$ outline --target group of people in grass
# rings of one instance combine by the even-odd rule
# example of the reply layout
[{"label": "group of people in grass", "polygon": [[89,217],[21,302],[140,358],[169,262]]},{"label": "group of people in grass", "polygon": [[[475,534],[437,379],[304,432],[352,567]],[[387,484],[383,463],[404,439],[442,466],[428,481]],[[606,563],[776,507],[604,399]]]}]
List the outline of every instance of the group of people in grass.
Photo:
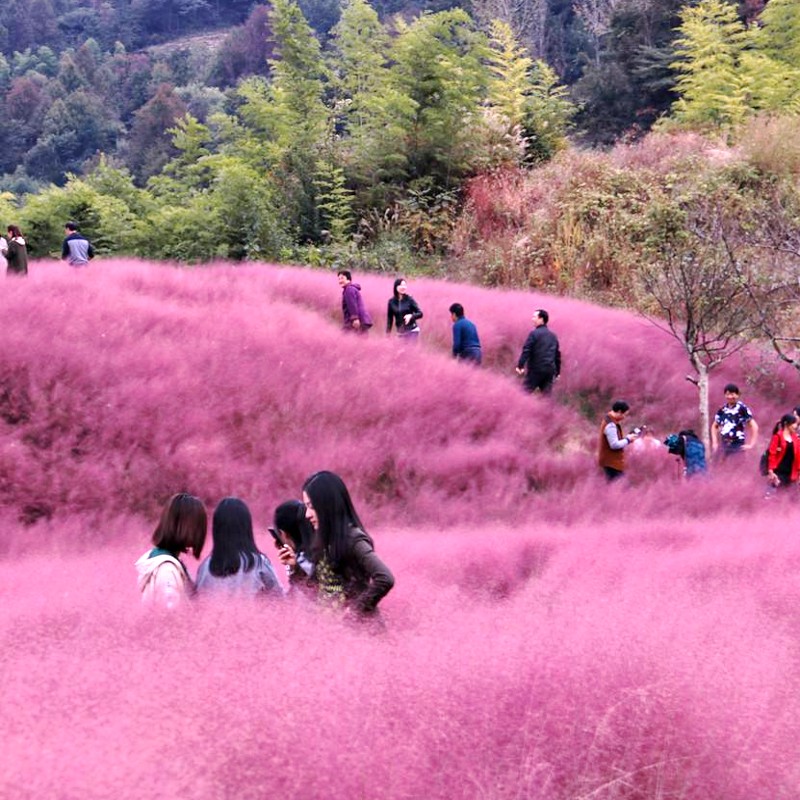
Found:
[{"label": "group of people in grass", "polygon": [[[731,383],[724,387],[725,404],[717,410],[711,428],[711,451],[729,465],[735,464],[739,457],[756,446],[759,429],[752,411],[741,399],[739,386]],[[761,456],[760,468],[767,480],[769,493],[800,485],[800,404],[791,411],[784,414],[774,427],[767,448]],[[615,480],[625,473],[625,450],[630,445],[648,440],[657,448],[661,444],[642,426],[624,434],[622,424],[629,413],[629,405],[621,400],[615,402],[601,424],[598,461],[608,480]],[[664,443],[670,452],[681,458],[687,478],[706,473],[705,448],[693,430],[684,430],[666,437]]]},{"label": "group of people in grass", "polygon": [[[25,276],[28,272],[28,260],[27,243],[19,227],[15,225],[7,225],[7,237],[0,236],[0,268],[5,267],[7,276]],[[64,232],[65,236],[62,245],[61,258],[73,267],[85,267],[94,256],[94,248],[87,238],[79,232],[77,224],[72,221],[65,223]]]},{"label": "group of people in grass", "polygon": [[233,497],[223,498],[215,508],[212,519],[212,550],[200,564],[194,581],[180,556],[190,551],[199,560],[207,533],[207,511],[201,499],[185,493],[175,494],[166,504],[152,537],[152,545],[136,563],[139,589],[144,602],[171,609],[183,604],[196,594],[251,597],[258,596],[279,600],[289,595],[311,598],[356,620],[379,620],[378,603],[395,585],[392,573],[375,552],[374,543],[357,514],[347,487],[336,473],[321,471],[310,476],[303,485],[302,500],[288,500],[275,509],[273,525],[270,529],[280,561],[288,575],[288,589],[283,589],[269,558],[256,545],[251,512],[243,500]]}]

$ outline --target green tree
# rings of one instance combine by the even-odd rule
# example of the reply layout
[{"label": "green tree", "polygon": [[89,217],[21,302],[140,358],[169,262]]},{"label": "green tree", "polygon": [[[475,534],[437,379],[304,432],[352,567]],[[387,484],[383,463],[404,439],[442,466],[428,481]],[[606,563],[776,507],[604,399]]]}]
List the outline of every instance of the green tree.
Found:
[{"label": "green tree", "polygon": [[728,128],[738,125],[747,114],[746,81],[741,69],[741,58],[748,44],[747,30],[738,17],[736,7],[724,0],[701,0],[696,6],[686,6],[681,13],[680,35],[676,42],[677,57],[672,66],[680,73],[676,88],[679,97],[672,107],[672,113],[678,124],[686,126]]},{"label": "green tree", "polygon": [[430,176],[436,184],[446,189],[455,186],[472,168],[479,154],[475,145],[482,140],[483,117],[480,108],[489,74],[481,58],[485,50],[485,37],[476,30],[466,11],[455,9],[434,14],[423,14],[410,24],[398,22],[398,36],[393,44],[392,56],[395,63],[392,69],[393,82],[398,92],[413,101],[414,113],[408,122],[405,132],[408,150],[409,175],[411,179]]},{"label": "green tree", "polygon": [[760,22],[763,26],[765,34],[763,47],[764,53],[774,60],[796,69],[800,66],[800,4],[795,0],[770,0],[760,15]]},{"label": "green tree", "polygon": [[495,109],[507,122],[509,131],[520,128],[525,120],[529,94],[531,90],[529,75],[533,62],[526,54],[525,50],[518,42],[509,24],[498,20],[493,20],[490,24],[490,33],[488,63],[491,77],[488,83],[488,106]]},{"label": "green tree", "polygon": [[570,99],[568,90],[560,84],[554,71],[544,61],[538,60],[534,63],[530,77],[531,89],[527,99],[523,128],[525,139],[526,153],[528,160],[536,162],[550,159],[567,145],[566,134],[577,109]]},{"label": "green tree", "polygon": [[389,38],[376,13],[365,0],[350,0],[344,7],[340,21],[333,30],[331,71],[337,93],[336,114],[348,136],[337,148],[361,207],[365,209],[372,206],[384,207],[397,196],[399,186],[405,182],[407,175],[407,132],[411,126],[416,107],[414,101],[394,84],[388,62]]}]

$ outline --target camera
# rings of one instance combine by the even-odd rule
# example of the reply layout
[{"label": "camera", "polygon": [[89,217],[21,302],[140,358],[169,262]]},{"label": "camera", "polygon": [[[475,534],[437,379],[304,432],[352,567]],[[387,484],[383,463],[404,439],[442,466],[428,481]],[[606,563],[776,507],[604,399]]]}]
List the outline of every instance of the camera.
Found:
[{"label": "camera", "polygon": [[646,424],[641,426],[638,426],[634,428],[632,432],[639,437],[647,428]]}]

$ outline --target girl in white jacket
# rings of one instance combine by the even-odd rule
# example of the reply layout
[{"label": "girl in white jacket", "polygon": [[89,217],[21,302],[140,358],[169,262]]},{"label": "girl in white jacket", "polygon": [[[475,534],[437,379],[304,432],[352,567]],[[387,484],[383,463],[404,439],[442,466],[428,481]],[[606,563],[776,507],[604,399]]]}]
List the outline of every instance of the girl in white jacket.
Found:
[{"label": "girl in white jacket", "polygon": [[203,503],[196,497],[180,492],[169,499],[163,510],[161,518],[152,538],[154,548],[146,552],[136,563],[138,582],[143,602],[154,604],[171,609],[182,603],[187,597],[194,593],[194,585],[186,567],[178,556],[190,550],[197,559],[201,554],[207,531],[207,514]]}]

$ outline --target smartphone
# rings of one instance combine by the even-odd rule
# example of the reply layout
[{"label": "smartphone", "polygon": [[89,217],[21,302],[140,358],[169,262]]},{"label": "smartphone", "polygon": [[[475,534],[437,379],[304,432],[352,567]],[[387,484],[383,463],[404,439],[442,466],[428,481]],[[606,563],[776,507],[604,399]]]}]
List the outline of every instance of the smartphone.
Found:
[{"label": "smartphone", "polygon": [[276,546],[279,550],[285,546],[285,544],[277,530],[273,527],[269,527],[268,530],[275,542]]}]

